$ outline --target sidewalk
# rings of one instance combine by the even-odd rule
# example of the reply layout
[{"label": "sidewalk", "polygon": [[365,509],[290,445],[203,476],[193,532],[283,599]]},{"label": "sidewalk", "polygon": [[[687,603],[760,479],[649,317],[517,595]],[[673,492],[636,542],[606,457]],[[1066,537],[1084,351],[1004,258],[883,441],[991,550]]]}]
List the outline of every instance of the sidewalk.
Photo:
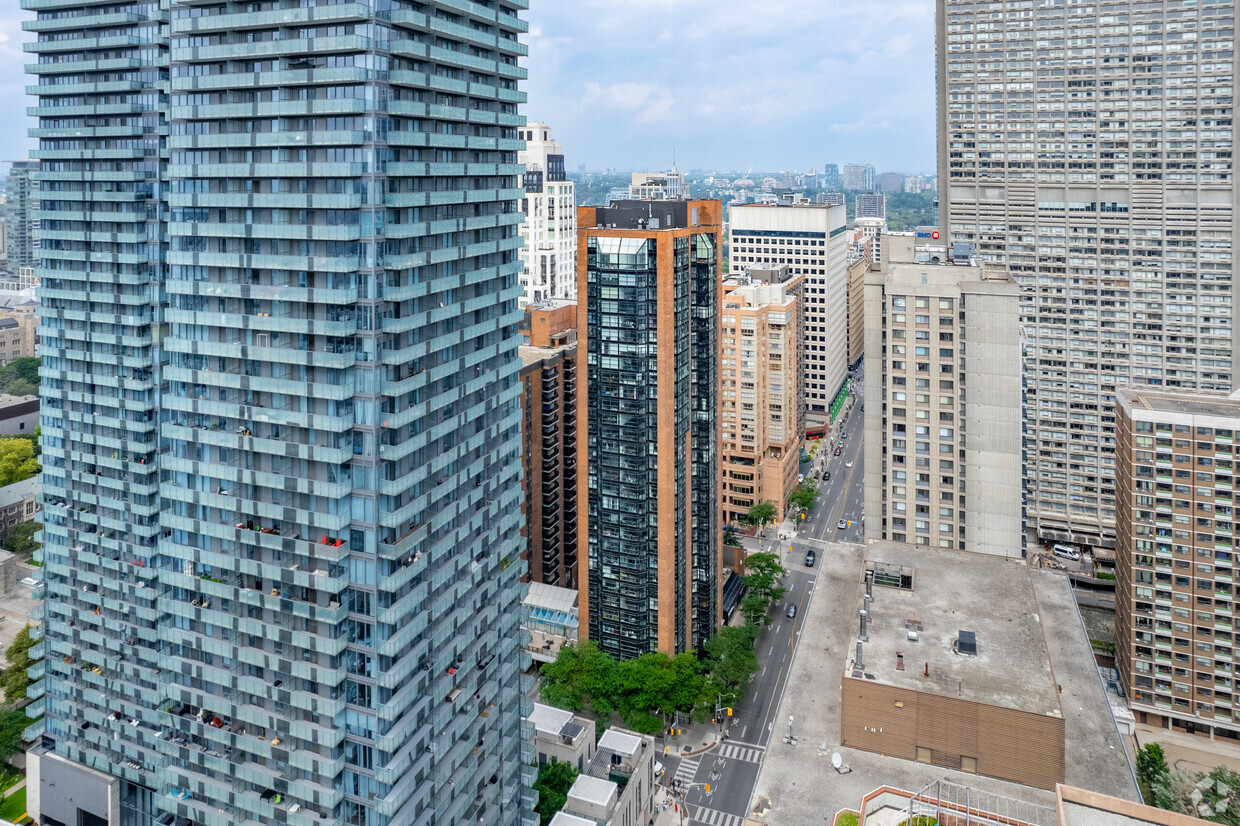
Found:
[{"label": "sidewalk", "polygon": [[[1240,743],[1224,738],[1211,739],[1181,731],[1169,730],[1137,723],[1135,741],[1142,746],[1152,742],[1160,744],[1163,748],[1168,765],[1173,769],[1178,769],[1190,774],[1208,771],[1216,766],[1223,765],[1234,771],[1240,771]],[[1135,755],[1136,750],[1131,737],[1127,737],[1130,752]]]}]

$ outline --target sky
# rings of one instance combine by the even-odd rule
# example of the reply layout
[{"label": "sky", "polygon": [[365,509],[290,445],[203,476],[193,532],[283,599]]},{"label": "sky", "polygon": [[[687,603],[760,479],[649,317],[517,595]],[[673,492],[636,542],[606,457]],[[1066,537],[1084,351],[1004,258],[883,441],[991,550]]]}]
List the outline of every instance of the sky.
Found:
[{"label": "sky", "polygon": [[[528,118],[548,122],[565,150],[567,167],[669,169],[674,158],[681,169],[782,171],[820,169],[827,163],[870,162],[880,171],[934,172],[934,0],[530,0],[527,68]],[[20,47],[33,37],[19,26],[34,13],[17,9],[20,0],[0,0],[0,162],[26,157],[34,142],[25,134],[34,123],[24,112],[32,103],[24,88],[35,81],[22,70],[36,59]]]}]

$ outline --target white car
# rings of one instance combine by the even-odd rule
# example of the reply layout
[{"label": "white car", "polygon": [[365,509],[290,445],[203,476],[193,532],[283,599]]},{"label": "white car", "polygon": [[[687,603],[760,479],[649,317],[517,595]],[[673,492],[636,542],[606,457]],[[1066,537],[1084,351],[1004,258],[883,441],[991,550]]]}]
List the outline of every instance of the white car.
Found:
[{"label": "white car", "polygon": [[837,530],[845,530],[848,526],[846,520],[840,519],[837,524]]},{"label": "white car", "polygon": [[853,460],[852,462],[851,460],[846,462],[845,467],[848,468],[852,468],[853,466]]}]

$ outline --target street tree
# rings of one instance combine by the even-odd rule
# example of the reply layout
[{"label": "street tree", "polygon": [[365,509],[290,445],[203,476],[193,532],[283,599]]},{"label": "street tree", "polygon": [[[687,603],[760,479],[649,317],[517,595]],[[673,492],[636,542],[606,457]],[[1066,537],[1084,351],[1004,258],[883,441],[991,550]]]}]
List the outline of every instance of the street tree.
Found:
[{"label": "street tree", "polygon": [[615,690],[616,662],[610,655],[600,651],[595,643],[589,640],[583,640],[573,644],[563,646],[555,660],[542,666],[540,693],[544,702],[567,710],[578,711],[588,704],[598,714],[604,717],[609,716],[614,707],[612,699]]},{"label": "street tree", "polygon": [[745,561],[746,574],[742,578],[749,592],[761,595],[766,600],[768,605],[781,598],[785,590],[781,585],[785,570],[780,563],[778,555],[770,552],[761,552],[748,555]]},{"label": "street tree", "polygon": [[747,517],[750,522],[758,526],[760,531],[767,524],[773,521],[776,516],[776,510],[774,506],[767,502],[760,502],[750,507]]},{"label": "street tree", "polygon": [[577,769],[570,763],[560,761],[553,757],[541,767],[533,787],[539,794],[539,801],[536,809],[539,815],[542,826],[546,826],[563,807],[567,799],[567,795],[578,775]]},{"label": "street tree", "polygon": [[720,689],[717,693],[734,693],[734,703],[738,703],[744,698],[750,679],[758,669],[758,663],[754,648],[758,625],[754,623],[743,626],[725,626],[705,644],[707,655],[704,665],[712,681],[718,684]]},{"label": "street tree", "polygon": [[790,496],[788,501],[805,511],[810,511],[814,506],[819,495],[818,489],[812,483],[806,482],[798,486]]}]

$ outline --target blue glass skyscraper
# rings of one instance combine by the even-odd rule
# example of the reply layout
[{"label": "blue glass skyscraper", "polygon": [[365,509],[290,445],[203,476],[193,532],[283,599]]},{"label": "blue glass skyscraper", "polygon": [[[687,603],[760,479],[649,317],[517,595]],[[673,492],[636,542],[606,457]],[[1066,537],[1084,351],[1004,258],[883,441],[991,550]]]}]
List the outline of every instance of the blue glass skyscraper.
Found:
[{"label": "blue glass skyscraper", "polygon": [[[42,822],[80,822],[82,814],[136,824],[519,824],[531,822],[533,797],[521,744],[520,545],[517,324],[520,170],[516,162],[523,0],[172,2],[103,5],[89,0],[22,0],[36,12],[38,88],[45,464],[45,608],[34,762]],[[83,792],[72,802],[54,791],[68,781]]]}]

